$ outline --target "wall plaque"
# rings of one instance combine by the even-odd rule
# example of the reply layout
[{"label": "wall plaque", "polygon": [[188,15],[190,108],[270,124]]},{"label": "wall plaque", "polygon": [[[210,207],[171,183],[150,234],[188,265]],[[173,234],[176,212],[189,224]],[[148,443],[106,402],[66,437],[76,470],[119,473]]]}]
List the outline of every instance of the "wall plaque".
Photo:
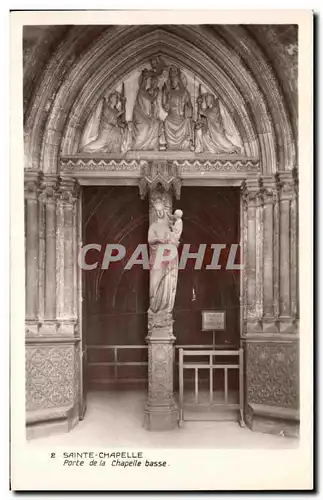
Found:
[{"label": "wall plaque", "polygon": [[225,328],[225,311],[213,311],[209,310],[211,311],[202,311],[202,331],[224,330]]}]

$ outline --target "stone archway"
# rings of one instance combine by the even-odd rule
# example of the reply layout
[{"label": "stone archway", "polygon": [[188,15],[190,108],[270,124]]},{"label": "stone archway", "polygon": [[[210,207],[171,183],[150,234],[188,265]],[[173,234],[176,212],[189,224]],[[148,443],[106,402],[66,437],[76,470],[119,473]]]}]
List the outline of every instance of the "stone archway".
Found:
[{"label": "stone archway", "polygon": [[[247,419],[251,427],[274,421],[279,429],[298,419],[298,378],[297,218],[297,201],[296,148],[293,128],[279,82],[263,51],[247,30],[240,27],[178,26],[144,26],[74,27],[64,31],[46,67],[42,73],[26,107],[25,126],[25,156],[27,272],[26,276],[27,410],[33,422],[55,419],[58,414],[65,417],[67,426],[78,420],[80,412],[80,314],[77,290],[78,277],[77,264],[79,205],[78,200],[79,186],[83,184],[137,184],[145,179],[147,185],[154,184],[155,180],[146,175],[155,167],[157,176],[177,189],[181,185],[241,185],[243,208],[243,250],[245,265],[243,277],[243,330],[241,334],[246,352],[246,385]],[[127,75],[156,55],[168,57],[177,64],[191,72],[221,98],[241,136],[246,154],[242,157],[168,153],[130,152],[125,157],[118,155],[83,155],[78,152],[81,134],[88,116],[103,92],[114,89]],[[64,387],[58,382],[62,376],[67,381]],[[49,372],[43,368],[48,362],[51,367]]]}]

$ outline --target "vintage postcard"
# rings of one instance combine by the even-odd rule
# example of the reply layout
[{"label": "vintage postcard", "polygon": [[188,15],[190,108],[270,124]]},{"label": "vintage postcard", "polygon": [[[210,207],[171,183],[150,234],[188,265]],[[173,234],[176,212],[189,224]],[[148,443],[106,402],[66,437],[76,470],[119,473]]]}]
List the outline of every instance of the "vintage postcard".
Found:
[{"label": "vintage postcard", "polygon": [[312,104],[313,16],[311,11],[23,11],[11,13],[11,235],[12,245],[11,292],[11,485],[13,490],[308,490],[313,487],[312,440],[312,175]]}]

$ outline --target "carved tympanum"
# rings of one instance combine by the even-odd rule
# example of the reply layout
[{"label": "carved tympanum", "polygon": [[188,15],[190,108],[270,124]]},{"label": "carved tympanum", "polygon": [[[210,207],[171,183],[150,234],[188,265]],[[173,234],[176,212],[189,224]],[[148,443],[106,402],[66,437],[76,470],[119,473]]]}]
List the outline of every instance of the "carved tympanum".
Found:
[{"label": "carved tympanum", "polygon": [[134,71],[121,86],[121,91],[114,90],[100,101],[94,110],[85,128],[81,142],[80,152],[122,154],[130,151],[189,151],[197,153],[226,154],[244,154],[244,150],[238,133],[231,118],[218,97],[211,93],[206,86],[202,94],[202,84],[198,82],[196,76],[157,56],[150,62],[150,66],[142,69]]}]

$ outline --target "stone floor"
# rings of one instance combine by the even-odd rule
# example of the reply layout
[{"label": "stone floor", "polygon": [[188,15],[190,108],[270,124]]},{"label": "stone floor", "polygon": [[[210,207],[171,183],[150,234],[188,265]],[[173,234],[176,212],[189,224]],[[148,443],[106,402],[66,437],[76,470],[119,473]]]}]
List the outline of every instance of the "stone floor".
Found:
[{"label": "stone floor", "polygon": [[[86,413],[84,420],[68,433],[38,438],[28,442],[33,447],[56,445],[75,445],[80,446],[84,445],[117,447],[166,448],[238,448],[279,449],[294,448],[298,446],[297,439],[253,432],[246,428],[241,428],[236,421],[232,421],[232,416],[222,414],[222,417],[231,419],[224,421],[188,421],[183,423],[182,427],[171,431],[159,432],[148,432],[143,427],[143,412],[146,396],[145,392],[139,391],[99,391],[89,393]],[[201,414],[197,418],[201,418]]]}]

